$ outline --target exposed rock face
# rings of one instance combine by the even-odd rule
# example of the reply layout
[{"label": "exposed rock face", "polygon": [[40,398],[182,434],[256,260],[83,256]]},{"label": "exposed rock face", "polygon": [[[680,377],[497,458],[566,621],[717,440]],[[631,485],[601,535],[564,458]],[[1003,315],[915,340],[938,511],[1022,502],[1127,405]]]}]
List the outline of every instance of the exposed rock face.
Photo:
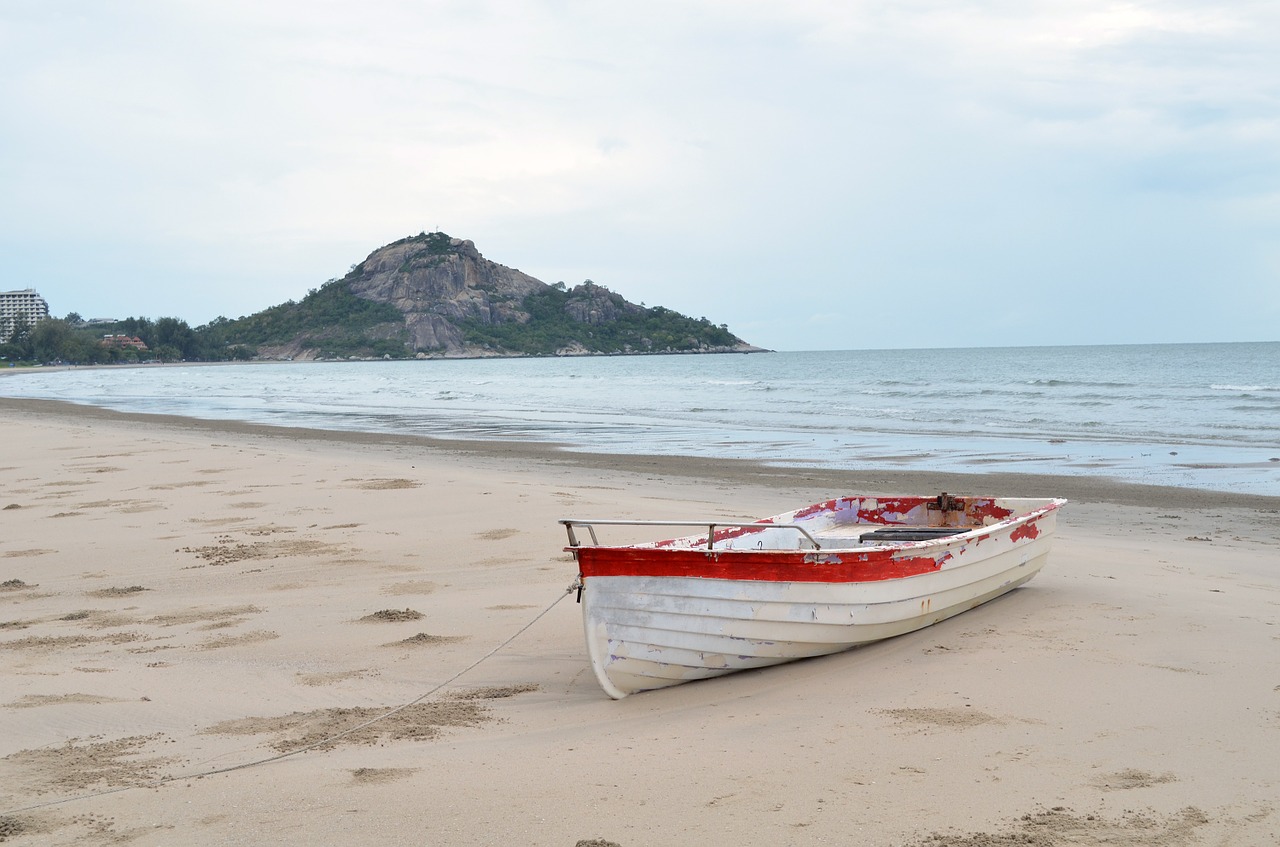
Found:
[{"label": "exposed rock face", "polygon": [[463,332],[440,315],[420,312],[407,314],[405,320],[410,336],[410,344],[416,350],[442,349],[447,351],[460,350],[464,347]]},{"label": "exposed rock face", "polygon": [[391,304],[404,313],[416,348],[454,348],[462,346],[462,333],[450,322],[472,319],[488,324],[527,320],[528,316],[518,306],[530,292],[547,287],[544,283],[528,275],[485,259],[470,241],[433,234],[404,240],[376,250],[356,268],[356,277],[350,280],[351,291],[358,297]]},{"label": "exposed rock face", "polygon": [[644,311],[643,307],[631,303],[602,287],[588,281],[573,290],[571,298],[565,307],[567,313],[576,321],[588,324],[602,324],[615,320],[624,312],[637,313]]}]

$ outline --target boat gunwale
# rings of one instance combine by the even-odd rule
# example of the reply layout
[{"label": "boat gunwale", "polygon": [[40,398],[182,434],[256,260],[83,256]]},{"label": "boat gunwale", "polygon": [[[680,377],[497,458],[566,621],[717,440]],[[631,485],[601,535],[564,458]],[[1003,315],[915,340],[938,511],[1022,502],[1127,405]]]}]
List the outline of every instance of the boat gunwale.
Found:
[{"label": "boat gunwale", "polygon": [[[1057,510],[1069,502],[1062,498],[1003,498],[969,497],[962,499],[976,500],[1019,499],[1034,500],[1043,504],[1031,510],[1004,517],[990,524],[969,526],[954,534],[928,539],[839,546],[825,546],[820,543],[824,532],[832,532],[847,527],[862,527],[873,532],[873,528],[927,526],[922,524],[888,523],[853,523],[820,530],[806,531],[800,521],[788,520],[806,509],[799,509],[750,522],[712,519],[704,521],[678,520],[654,520],[634,521],[622,520],[560,519],[560,523],[567,526],[615,525],[624,526],[716,526],[741,528],[741,532],[708,540],[707,535],[691,535],[659,540],[626,544],[571,544],[562,549],[575,555],[580,550],[630,550],[659,553],[696,551],[705,554],[796,554],[817,555],[839,553],[882,553],[886,551],[918,551],[967,543],[984,536],[998,535]],[[801,527],[801,538],[816,539],[814,548],[794,547],[714,547],[715,543],[736,539],[755,532]],[[853,498],[837,498],[818,505],[826,505]],[[834,508],[811,514],[832,514]]]}]

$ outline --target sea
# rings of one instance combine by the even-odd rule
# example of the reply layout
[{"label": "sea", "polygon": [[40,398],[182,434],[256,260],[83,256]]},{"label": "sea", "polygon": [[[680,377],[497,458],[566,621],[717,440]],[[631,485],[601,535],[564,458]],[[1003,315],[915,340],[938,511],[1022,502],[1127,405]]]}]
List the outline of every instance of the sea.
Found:
[{"label": "sea", "polygon": [[444,439],[485,439],[543,442],[576,451],[747,459],[783,466],[957,472],[1008,472],[1089,475],[1158,485],[1280,495],[1280,342],[1243,343],[787,352],[732,354],[150,366],[34,370],[0,379],[0,396],[54,399],[126,411],[321,429],[421,435]]}]

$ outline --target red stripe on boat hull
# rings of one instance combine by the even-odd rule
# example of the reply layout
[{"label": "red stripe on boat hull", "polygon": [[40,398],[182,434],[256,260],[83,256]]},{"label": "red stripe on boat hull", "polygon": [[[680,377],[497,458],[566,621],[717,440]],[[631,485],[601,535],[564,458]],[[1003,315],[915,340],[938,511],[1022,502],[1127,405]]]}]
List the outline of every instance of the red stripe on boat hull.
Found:
[{"label": "red stripe on boat hull", "polygon": [[939,550],[937,556],[894,556],[892,551],[869,551],[865,553],[780,552],[776,551],[715,551],[589,547],[574,548],[582,576],[651,576],[763,581],[832,583],[867,582],[901,578],[936,571],[952,554],[947,550]]}]

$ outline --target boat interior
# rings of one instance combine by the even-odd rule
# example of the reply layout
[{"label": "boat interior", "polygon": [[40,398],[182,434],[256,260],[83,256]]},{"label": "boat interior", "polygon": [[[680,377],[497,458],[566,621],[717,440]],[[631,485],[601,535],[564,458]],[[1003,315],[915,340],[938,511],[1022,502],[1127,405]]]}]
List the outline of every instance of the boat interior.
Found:
[{"label": "boat interior", "polygon": [[1003,519],[1062,501],[951,496],[945,492],[935,497],[845,497],[770,518],[747,522],[727,521],[561,520],[569,535],[570,549],[582,546],[619,546],[600,542],[596,527],[613,526],[640,527],[699,527],[703,533],[626,546],[646,548],[726,550],[807,550],[886,546],[941,539],[983,528]]}]

